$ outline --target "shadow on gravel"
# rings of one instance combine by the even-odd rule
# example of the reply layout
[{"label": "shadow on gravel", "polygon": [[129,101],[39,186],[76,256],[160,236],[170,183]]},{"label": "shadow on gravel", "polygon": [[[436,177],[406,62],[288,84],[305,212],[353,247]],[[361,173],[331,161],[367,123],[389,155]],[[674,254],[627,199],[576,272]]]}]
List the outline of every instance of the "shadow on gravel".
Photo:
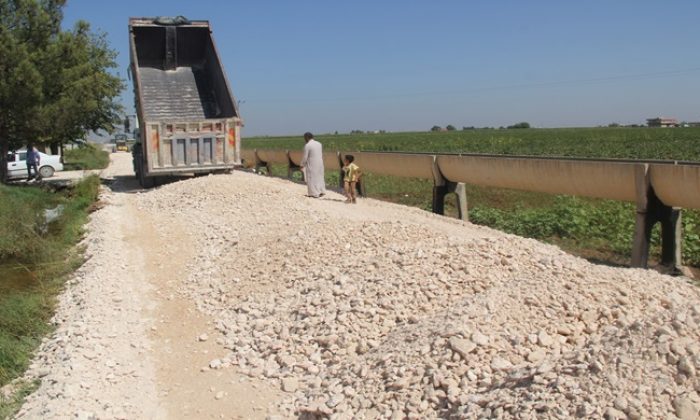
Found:
[{"label": "shadow on gravel", "polygon": [[131,175],[129,176],[116,176],[113,178],[101,178],[101,184],[110,188],[114,192],[129,193],[133,193],[137,192],[144,191],[140,186],[135,176]]},{"label": "shadow on gravel", "polygon": [[[685,276],[694,281],[697,279],[694,271],[690,268],[686,266],[687,272],[684,272],[681,268],[670,266],[661,265],[658,261],[651,259],[648,265],[648,269],[658,272],[658,273],[675,277]],[[587,257],[586,260],[592,264],[617,268],[634,268],[629,264],[612,261],[594,257]]]},{"label": "shadow on gravel", "polygon": [[628,264],[621,263],[603,259],[596,257],[589,257],[584,259],[593,264],[606,266],[618,268],[630,268],[630,265]]},{"label": "shadow on gravel", "polygon": [[136,193],[148,191],[155,188],[172,183],[193,178],[192,176],[180,176],[158,177],[158,181],[156,187],[148,189],[140,186],[137,178],[133,175],[121,175],[108,179],[101,179],[102,184],[110,188],[113,192],[126,193]]},{"label": "shadow on gravel", "polygon": [[[299,185],[306,185],[306,182],[298,177],[294,176],[295,177],[290,178],[286,176],[280,176],[273,174],[269,174],[266,172],[255,171],[250,169],[242,169],[241,171],[260,176],[278,179],[293,183]],[[344,189],[327,185],[326,186],[326,191],[332,191],[342,195],[344,195]],[[327,197],[322,197],[321,200],[328,201],[344,202],[344,199],[334,199]]]}]

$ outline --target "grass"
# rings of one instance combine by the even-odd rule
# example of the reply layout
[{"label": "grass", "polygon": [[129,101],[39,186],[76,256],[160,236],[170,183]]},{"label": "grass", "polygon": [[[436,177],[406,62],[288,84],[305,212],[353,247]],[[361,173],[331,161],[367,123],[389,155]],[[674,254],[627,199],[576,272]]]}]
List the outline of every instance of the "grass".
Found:
[{"label": "grass", "polygon": [[[629,128],[625,127],[611,128],[518,129],[497,130],[485,129],[445,132],[414,132],[404,133],[320,135],[316,138],[323,143],[325,150],[357,151],[396,151],[419,152],[470,153],[603,158],[656,159],[700,161],[700,127],[674,128]],[[247,138],[242,141],[245,149],[300,149],[304,146],[301,136],[289,137],[267,137]]]},{"label": "grass", "polygon": [[[385,151],[481,153],[602,158],[661,159],[700,161],[700,127],[670,129],[630,128],[527,129],[523,130],[473,130],[445,132],[365,134],[317,136],[326,150],[357,151]],[[470,220],[475,223],[489,226],[503,231],[555,244],[572,253],[600,262],[628,265],[630,260],[635,214],[632,204],[615,201],[563,196],[474,186],[467,186],[467,191]],[[369,173],[365,176],[367,196],[421,208],[430,211],[432,200],[432,181],[417,179],[399,178]],[[683,264],[700,267],[700,210],[683,210]],[[244,148],[300,150],[304,141],[299,137],[260,138],[244,139]],[[650,262],[657,260],[660,253],[658,228],[652,236]],[[337,185],[337,173],[329,170],[326,175],[328,185]],[[272,168],[275,175],[286,176],[286,168]],[[455,207],[448,202],[445,214],[456,215]]]},{"label": "grass", "polygon": [[0,394],[0,419],[5,419],[10,417],[19,411],[26,397],[35,391],[39,385],[39,381],[33,382],[21,382],[17,384],[9,395],[7,396]]},{"label": "grass", "polygon": [[64,151],[64,166],[65,170],[80,170],[103,169],[107,167],[109,163],[109,153],[106,151],[95,145],[89,143],[79,148]]},{"label": "grass", "polygon": [[[0,284],[0,386],[6,385],[25,371],[36,348],[44,335],[51,331],[49,321],[54,311],[55,299],[62,289],[66,276],[74,271],[83,262],[81,250],[76,245],[82,237],[84,225],[92,205],[96,201],[100,182],[98,176],[90,176],[71,189],[56,193],[36,187],[0,185],[0,277],[4,280]],[[64,206],[64,210],[60,217],[46,226],[43,217],[43,211],[58,205]],[[17,395],[0,401],[0,414],[11,410],[16,404]],[[24,393],[27,387],[19,387],[17,392]]]}]

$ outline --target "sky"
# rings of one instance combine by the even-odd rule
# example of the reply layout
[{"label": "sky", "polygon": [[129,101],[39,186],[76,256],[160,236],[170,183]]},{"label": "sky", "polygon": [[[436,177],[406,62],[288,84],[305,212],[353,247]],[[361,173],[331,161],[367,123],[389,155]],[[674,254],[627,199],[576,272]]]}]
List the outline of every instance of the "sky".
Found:
[{"label": "sky", "polygon": [[242,136],[295,135],[308,131],[316,133],[348,132],[354,130],[425,131],[436,125],[499,127],[525,121],[536,127],[573,127],[644,123],[647,117],[668,116],[683,121],[700,121],[700,57],[698,53],[700,1],[594,0],[581,1],[543,0],[430,0],[353,0],[240,1],[126,0],[114,1],[68,0],[64,13],[63,27],[71,28],[78,19],[88,21],[94,31],[105,33],[111,48],[118,53],[116,72],[128,83],[121,99],[127,113],[134,113],[132,85],[128,79],[128,17],[183,16],[195,20],[208,20],[245,125]]}]

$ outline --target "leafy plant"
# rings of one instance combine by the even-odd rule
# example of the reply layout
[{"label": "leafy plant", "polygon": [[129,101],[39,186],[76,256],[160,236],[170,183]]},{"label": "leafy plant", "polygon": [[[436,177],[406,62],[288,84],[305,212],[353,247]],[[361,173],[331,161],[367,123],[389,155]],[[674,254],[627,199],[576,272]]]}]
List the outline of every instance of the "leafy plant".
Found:
[{"label": "leafy plant", "polygon": [[66,170],[78,170],[103,169],[107,167],[109,163],[109,153],[106,151],[92,144],[87,144],[83,147],[65,151],[64,157]]}]

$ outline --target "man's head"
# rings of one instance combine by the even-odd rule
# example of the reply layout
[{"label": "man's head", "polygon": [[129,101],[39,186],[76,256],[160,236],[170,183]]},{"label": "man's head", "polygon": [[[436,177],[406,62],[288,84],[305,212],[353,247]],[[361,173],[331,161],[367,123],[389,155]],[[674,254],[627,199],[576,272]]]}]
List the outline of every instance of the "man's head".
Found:
[{"label": "man's head", "polygon": [[313,139],[313,134],[311,132],[307,132],[304,134],[304,138],[305,142],[307,142],[312,139]]}]

